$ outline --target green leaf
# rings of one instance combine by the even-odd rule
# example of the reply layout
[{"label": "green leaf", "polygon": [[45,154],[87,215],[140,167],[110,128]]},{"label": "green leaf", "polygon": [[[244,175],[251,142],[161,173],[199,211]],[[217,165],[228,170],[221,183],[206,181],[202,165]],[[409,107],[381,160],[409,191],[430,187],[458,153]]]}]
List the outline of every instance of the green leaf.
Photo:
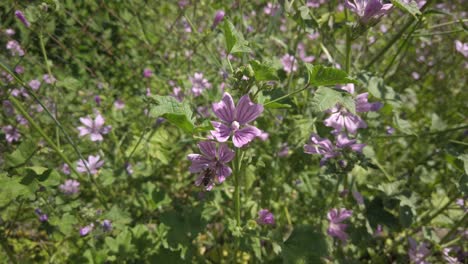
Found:
[{"label": "green leaf", "polygon": [[223,25],[223,29],[226,43],[227,54],[236,53],[244,53],[249,52],[251,51],[249,47],[248,46],[249,43],[244,38],[241,33],[237,31],[233,24],[230,21],[226,20]]},{"label": "green leaf", "polygon": [[394,5],[403,11],[408,13],[415,17],[417,19],[419,15],[421,15],[418,5],[415,0],[410,0],[410,2],[408,3],[401,0],[391,0],[392,4]]},{"label": "green leaf", "polygon": [[326,67],[322,65],[316,65],[306,64],[308,71],[309,84],[316,86],[333,86],[339,84],[345,84],[352,83],[357,84],[358,82],[357,80],[348,76],[346,72],[335,68],[330,67]]},{"label": "green leaf", "polygon": [[398,114],[397,113],[394,117],[394,123],[399,130],[405,134],[410,135],[416,135],[416,133],[414,132],[410,122],[399,118]]},{"label": "green leaf", "polygon": [[435,113],[432,113],[431,120],[431,126],[430,131],[439,131],[443,130],[447,128],[447,124]]},{"label": "green leaf", "polygon": [[316,228],[309,226],[299,226],[294,229],[290,237],[286,240],[284,244],[282,253],[283,259],[283,263],[323,263],[321,258],[328,255],[328,249],[326,241],[324,235],[316,231]]},{"label": "green leaf", "polygon": [[463,161],[464,165],[465,174],[467,174],[468,176],[468,154],[464,154],[457,157],[457,158],[462,161]]},{"label": "green leaf", "polygon": [[322,87],[317,89],[318,90],[314,93],[314,97],[312,100],[312,105],[315,111],[322,112],[327,110],[333,107],[337,104],[340,104],[345,107],[351,112],[355,115],[355,103],[353,98],[349,94],[345,92],[341,92],[330,88]]},{"label": "green leaf", "polygon": [[29,193],[29,189],[24,185],[19,182],[21,178],[17,177],[8,177],[6,173],[2,173],[1,175],[0,173],[0,207],[2,207],[8,204],[12,201],[21,196]]},{"label": "green leaf", "polygon": [[[291,108],[291,105],[287,104],[280,103],[276,102],[275,102],[265,105],[265,108],[274,109],[282,109]],[[267,101],[266,103],[268,103]]]},{"label": "green leaf", "polygon": [[268,63],[264,62],[260,63],[260,62],[256,60],[252,60],[250,63],[254,72],[255,79],[258,81],[264,81],[277,80],[279,79],[277,75],[277,69]]},{"label": "green leaf", "polygon": [[24,163],[34,154],[37,148],[37,146],[36,141],[32,139],[28,139],[28,140],[23,141],[19,146],[13,153],[6,155],[6,159],[7,168],[10,167],[16,167],[23,164]]},{"label": "green leaf", "polygon": [[170,96],[163,96],[155,95],[151,97],[156,101],[158,105],[152,107],[150,111],[150,117],[163,117],[167,119],[171,123],[182,129],[184,131],[188,133],[192,133],[195,127],[192,117],[193,114],[188,104],[178,102],[174,97]]}]

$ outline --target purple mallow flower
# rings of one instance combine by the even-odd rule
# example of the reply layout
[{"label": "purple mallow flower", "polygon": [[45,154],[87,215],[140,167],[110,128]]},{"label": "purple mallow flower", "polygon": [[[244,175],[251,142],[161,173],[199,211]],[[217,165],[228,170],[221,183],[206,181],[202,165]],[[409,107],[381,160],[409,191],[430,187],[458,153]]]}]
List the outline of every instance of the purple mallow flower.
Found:
[{"label": "purple mallow flower", "polygon": [[211,134],[220,142],[226,142],[232,134],[232,138],[234,146],[240,148],[251,142],[256,137],[263,133],[258,128],[248,125],[248,123],[252,122],[262,113],[264,109],[262,105],[252,103],[248,94],[241,97],[236,107],[230,93],[225,92],[221,101],[213,104],[212,109],[216,116],[221,119],[222,122],[217,122],[213,121],[211,122],[215,130],[211,131]]},{"label": "purple mallow flower", "polygon": [[430,255],[430,251],[427,247],[426,243],[422,243],[418,245],[416,241],[412,238],[408,238],[409,243],[410,247],[408,253],[409,257],[412,262],[412,263],[419,264],[427,264],[431,263],[424,260]]},{"label": "purple mallow flower", "polygon": [[125,107],[125,103],[122,101],[124,100],[118,99],[114,102],[114,106],[117,110],[121,110]]},{"label": "purple mallow flower", "polygon": [[362,149],[367,145],[360,143],[355,143],[358,141],[355,139],[351,139],[344,133],[340,133],[336,135],[336,146],[340,148],[349,148],[354,151],[357,152],[362,152]]},{"label": "purple mallow flower", "polygon": [[5,30],[5,34],[9,36],[12,36],[16,33],[14,29],[8,28]]},{"label": "purple mallow flower", "polygon": [[330,140],[325,138],[321,138],[316,134],[312,134],[310,140],[309,144],[304,145],[304,152],[308,154],[316,154],[323,155],[323,157],[320,162],[322,166],[328,159],[333,158],[339,155],[339,153],[335,148],[331,141]]},{"label": "purple mallow flower", "polygon": [[449,248],[444,248],[442,254],[443,252],[442,256],[445,261],[450,264],[462,264],[462,263],[458,257],[457,255],[459,255],[459,251],[461,251],[461,247],[447,247]]},{"label": "purple mallow flower", "polygon": [[19,141],[21,135],[17,129],[17,128],[14,127],[10,125],[6,125],[8,126],[4,126],[2,129],[5,134],[5,138],[7,142],[11,144],[11,143]]},{"label": "purple mallow flower", "polygon": [[37,208],[36,210],[35,208],[35,212],[38,217],[40,222],[47,222],[48,220],[48,215],[42,212],[41,209]]},{"label": "purple mallow flower", "polygon": [[36,91],[37,90],[40,88],[41,82],[39,80],[35,79],[31,80],[28,84],[30,88]]},{"label": "purple mallow flower", "polygon": [[342,222],[351,217],[352,213],[352,210],[348,210],[344,208],[338,209],[334,208],[329,211],[327,215],[327,219],[330,221],[329,226],[327,230],[327,232],[330,236],[335,237],[339,239],[343,242],[347,242],[348,236],[346,232],[347,224],[343,224]]},{"label": "purple mallow flower", "polygon": [[8,51],[9,49],[12,56],[20,56],[20,57],[24,56],[25,53],[20,44],[15,40],[11,40],[7,42],[6,48]]},{"label": "purple mallow flower", "polygon": [[65,181],[65,183],[60,185],[59,187],[62,192],[67,195],[71,195],[75,194],[79,192],[79,188],[80,184],[78,181],[71,179],[69,179]]},{"label": "purple mallow flower", "polygon": [[271,16],[275,16],[275,14],[279,11],[279,7],[280,8],[278,4],[274,4],[270,2],[268,2],[266,6],[264,8],[264,13]]},{"label": "purple mallow flower", "polygon": [[101,116],[103,115],[98,114],[94,120],[88,116],[89,117],[84,117],[80,118],[80,122],[85,126],[80,126],[77,128],[79,131],[79,136],[83,136],[90,135],[91,142],[92,141],[103,141],[103,136],[101,135],[109,133],[111,129],[111,126],[104,126],[105,119]]},{"label": "purple mallow flower", "polygon": [[380,19],[383,15],[388,14],[393,6],[392,4],[386,4],[382,3],[382,0],[345,0],[345,6],[358,15],[360,22],[364,24],[375,23]]},{"label": "purple mallow flower", "polygon": [[57,81],[55,77],[53,75],[45,74],[43,76],[44,83],[45,82],[48,84],[53,84]]},{"label": "purple mallow flower", "polygon": [[212,28],[212,29],[216,28],[216,27],[224,18],[225,14],[224,10],[218,10],[215,15],[215,17],[213,21]]},{"label": "purple mallow flower", "polygon": [[105,219],[105,220],[102,221],[102,227],[105,232],[108,232],[112,230],[112,224],[110,220]]},{"label": "purple mallow flower", "polygon": [[257,219],[257,223],[261,225],[275,225],[275,219],[273,213],[272,213],[267,209],[261,209],[258,213],[259,217]]},{"label": "purple mallow flower", "polygon": [[153,73],[151,69],[149,68],[145,68],[143,71],[143,77],[148,78],[150,78],[151,77]]},{"label": "purple mallow flower", "polygon": [[215,182],[222,183],[227,177],[231,175],[232,171],[230,167],[225,164],[229,162],[234,158],[235,154],[233,150],[229,149],[227,145],[222,143],[216,149],[216,143],[212,141],[203,141],[198,144],[200,150],[202,154],[189,154],[188,158],[192,163],[189,169],[191,173],[200,173],[198,178],[196,179],[195,184],[197,186],[203,185],[206,190],[210,190],[215,186]]},{"label": "purple mallow flower", "polygon": [[87,236],[94,228],[94,224],[92,223],[84,227],[79,229],[80,236]]},{"label": "purple mallow flower", "polygon": [[191,92],[192,90],[192,92],[195,97],[199,96],[205,89],[209,89],[211,88],[211,84],[205,77],[204,79],[203,73],[195,73],[193,77],[189,77],[190,80],[192,84]]},{"label": "purple mallow flower", "polygon": [[94,156],[90,155],[87,161],[81,160],[80,159],[77,163],[77,171],[83,173],[87,172],[86,166],[87,167],[88,167],[90,171],[91,174],[94,175],[98,173],[99,168],[103,166],[104,162],[103,160],[100,160],[100,156],[98,155]]},{"label": "purple mallow flower", "polygon": [[285,72],[289,73],[297,71],[297,61],[294,56],[293,56],[289,54],[285,54],[282,58],[281,61],[283,68]]},{"label": "purple mallow flower", "polygon": [[359,128],[366,128],[367,124],[357,115],[355,115],[348,111],[345,107],[339,105],[329,110],[326,111],[332,114],[326,119],[324,121],[325,126],[332,127],[334,128],[334,132],[340,132],[346,129],[349,133],[355,134]]},{"label": "purple mallow flower", "polygon": [[455,44],[456,50],[460,53],[465,57],[468,57],[468,43],[464,43],[458,40],[455,40]]},{"label": "purple mallow flower", "polygon": [[15,11],[15,15],[26,27],[30,27],[30,22],[27,20],[22,11],[18,10]]}]

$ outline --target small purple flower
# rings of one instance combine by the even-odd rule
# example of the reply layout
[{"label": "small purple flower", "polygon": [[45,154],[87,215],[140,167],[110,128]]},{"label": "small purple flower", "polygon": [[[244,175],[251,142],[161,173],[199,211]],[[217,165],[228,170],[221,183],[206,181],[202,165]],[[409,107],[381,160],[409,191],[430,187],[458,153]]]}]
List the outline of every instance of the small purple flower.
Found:
[{"label": "small purple flower", "polygon": [[15,71],[17,74],[21,74],[24,73],[24,67],[20,65],[19,65],[15,67]]},{"label": "small purple flower", "polygon": [[184,95],[185,97],[183,90],[179,87],[177,86],[173,88],[173,93],[170,95],[173,96],[175,98],[180,102],[182,102],[184,98]]},{"label": "small purple flower", "polygon": [[315,59],[315,57],[313,56],[307,56],[305,50],[305,45],[303,43],[299,43],[297,47],[298,52],[299,56],[299,57],[302,61],[306,63],[310,63],[314,61]]},{"label": "small purple flower", "polygon": [[368,100],[368,93],[366,92],[357,95],[355,100],[356,106],[356,111],[359,112],[363,112],[376,111],[380,110],[383,106],[383,104],[379,102],[369,103]]},{"label": "small purple flower", "polygon": [[149,68],[145,68],[143,71],[143,77],[148,78],[150,78],[153,74],[152,70]]},{"label": "small purple flower", "polygon": [[264,13],[271,16],[276,16],[274,15],[278,12],[279,8],[279,5],[271,3],[272,2],[268,2],[267,4],[268,5],[264,7]]},{"label": "small purple flower", "polygon": [[9,28],[5,30],[5,34],[9,36],[12,36],[16,33],[13,29]]},{"label": "small purple flower", "polygon": [[45,82],[49,84],[53,84],[57,81],[55,77],[53,75],[45,74],[43,76],[44,83]]},{"label": "small purple flower", "polygon": [[345,6],[358,15],[360,22],[364,24],[375,23],[384,15],[388,14],[393,6],[392,4],[383,4],[381,0],[345,0]]},{"label": "small purple flower", "polygon": [[102,101],[100,96],[98,95],[97,94],[94,98],[95,101],[98,107],[101,105],[101,101]]},{"label": "small purple flower", "polygon": [[411,261],[416,264],[431,264],[425,260],[430,254],[431,253],[427,247],[426,243],[421,243],[419,246],[417,243],[413,238],[408,238],[409,243],[410,247],[408,254],[410,258]]},{"label": "small purple flower", "polygon": [[334,132],[340,132],[346,129],[346,130],[352,134],[356,134],[357,130],[360,128],[366,128],[367,124],[357,115],[355,115],[350,112],[344,107],[339,105],[329,110],[326,111],[332,114],[326,119],[324,121],[325,126],[332,127],[334,128]]},{"label": "small purple flower", "polygon": [[215,15],[215,17],[212,25],[212,29],[216,28],[216,27],[224,18],[225,14],[224,10],[218,10]]},{"label": "small purple flower", "polygon": [[273,213],[272,213],[267,209],[261,209],[258,213],[259,217],[257,219],[257,223],[261,225],[275,225],[275,219]]},{"label": "small purple flower", "polygon": [[31,88],[32,89],[36,91],[40,88],[41,82],[39,80],[35,79],[31,80],[28,84]]},{"label": "small purple flower", "polygon": [[83,237],[88,235],[94,228],[94,224],[92,223],[84,227],[79,230],[80,236],[84,236]]},{"label": "small purple flower", "polygon": [[90,135],[91,142],[92,141],[103,141],[103,134],[107,134],[111,131],[111,126],[104,126],[105,119],[104,121],[104,119],[99,113],[94,120],[88,116],[89,117],[84,117],[80,118],[80,122],[85,126],[80,126],[77,128],[79,131],[79,136],[83,136]]},{"label": "small purple flower", "polygon": [[6,48],[8,51],[9,49],[12,56],[20,56],[20,57],[24,56],[25,53],[20,44],[15,40],[11,40],[7,42]]},{"label": "small purple flower", "polygon": [[395,133],[395,129],[394,128],[390,126],[386,126],[385,128],[386,130],[386,134],[389,135],[393,135]]},{"label": "small purple flower", "polygon": [[125,106],[125,104],[121,99],[117,99],[114,103],[114,107],[118,110],[122,110]]},{"label": "small purple flower", "polygon": [[14,127],[10,125],[6,125],[8,126],[4,126],[2,129],[5,134],[5,138],[8,143],[11,144],[11,143],[19,141],[21,135],[17,129],[17,128]]},{"label": "small purple flower", "polygon": [[361,193],[357,191],[353,191],[352,194],[354,198],[358,204],[359,205],[364,205],[364,199]]},{"label": "small purple flower", "polygon": [[383,236],[383,229],[382,225],[378,224],[376,229],[373,235],[375,237],[379,237]]},{"label": "small purple flower", "polygon": [[87,167],[88,167],[90,171],[91,174],[94,175],[98,173],[99,168],[103,166],[104,162],[103,160],[100,160],[100,156],[98,155],[94,156],[90,155],[87,161],[81,160],[80,159],[77,163],[77,171],[83,173],[87,172],[86,166]]},{"label": "small purple flower", "polygon": [[112,224],[110,220],[106,219],[102,221],[102,227],[105,232],[108,232],[112,230]]},{"label": "small purple flower", "polygon": [[220,183],[224,182],[226,178],[230,176],[232,172],[231,168],[225,164],[229,162],[234,158],[235,154],[233,150],[229,149],[227,145],[221,143],[217,149],[216,147],[216,143],[212,141],[203,141],[198,144],[200,150],[202,154],[189,154],[188,159],[192,163],[189,169],[191,173],[200,173],[198,178],[196,179],[195,184],[197,186],[203,185],[207,191],[211,190],[214,186],[216,181]]},{"label": "small purple flower", "polygon": [[133,168],[132,164],[127,162],[125,165],[125,169],[128,174],[131,175],[132,175],[134,171],[133,172]]},{"label": "small purple flower", "polygon": [[456,50],[460,53],[465,57],[468,57],[468,43],[462,43],[461,41],[457,40],[455,40],[455,44]]},{"label": "small purple flower", "polygon": [[357,152],[362,152],[362,149],[367,145],[360,143],[355,143],[358,141],[355,139],[349,139],[345,133],[338,133],[336,136],[336,146],[340,148],[349,148],[354,151]]},{"label": "small purple flower", "polygon": [[69,175],[71,173],[69,165],[66,163],[65,162],[62,166],[61,171],[62,169],[62,171],[65,175]]},{"label": "small purple flower", "polygon": [[294,56],[293,56],[289,54],[285,54],[282,58],[281,61],[283,68],[285,72],[289,73],[297,71],[297,61]]},{"label": "small purple flower", "polygon": [[80,184],[78,181],[71,179],[69,179],[65,181],[65,183],[60,185],[59,187],[62,192],[63,193],[67,195],[73,195],[79,192],[79,188]]},{"label": "small purple flower", "polygon": [[330,140],[325,138],[321,138],[316,134],[312,134],[310,140],[309,144],[304,145],[304,152],[308,154],[314,154],[323,155],[323,157],[320,162],[322,166],[328,159],[333,158],[339,155],[339,153],[335,148],[331,141]]},{"label": "small purple flower", "polygon": [[30,22],[27,20],[22,11],[18,10],[15,11],[15,15],[26,27],[30,27]]},{"label": "small purple flower", "polygon": [[204,79],[203,73],[195,73],[193,77],[189,77],[190,80],[192,84],[192,86],[191,90],[194,96],[196,97],[202,94],[202,93],[205,89],[209,89],[211,88],[211,84],[205,77]]},{"label": "small purple flower", "polygon": [[36,210],[35,208],[35,212],[38,217],[40,222],[47,222],[48,220],[48,215],[42,212],[41,209],[37,208]]},{"label": "small purple flower", "polygon": [[329,226],[327,230],[327,232],[330,236],[335,237],[339,239],[343,242],[347,242],[348,236],[346,232],[347,224],[343,224],[342,222],[347,219],[351,217],[352,213],[352,210],[348,210],[344,208],[338,209],[334,208],[329,211],[327,215],[327,219],[330,221]]},{"label": "small purple flower", "polygon": [[289,154],[289,147],[287,143],[283,143],[285,144],[282,144],[280,149],[277,154],[279,158],[280,157],[283,158],[288,156]]},{"label": "small purple flower", "polygon": [[217,122],[213,121],[211,122],[215,130],[211,131],[211,135],[215,137],[220,142],[226,142],[232,134],[232,140],[235,147],[240,148],[250,143],[253,139],[261,134],[261,131],[256,127],[248,125],[248,123],[252,122],[262,113],[264,109],[262,105],[252,103],[248,94],[241,97],[236,107],[233,100],[233,99],[229,93],[225,92],[221,101],[213,104],[212,109],[216,116],[224,122]]},{"label": "small purple flower", "polygon": [[443,249],[443,253],[442,256],[445,261],[450,264],[462,264],[462,263],[457,256],[457,251],[459,251],[462,249],[459,247],[449,247]]}]

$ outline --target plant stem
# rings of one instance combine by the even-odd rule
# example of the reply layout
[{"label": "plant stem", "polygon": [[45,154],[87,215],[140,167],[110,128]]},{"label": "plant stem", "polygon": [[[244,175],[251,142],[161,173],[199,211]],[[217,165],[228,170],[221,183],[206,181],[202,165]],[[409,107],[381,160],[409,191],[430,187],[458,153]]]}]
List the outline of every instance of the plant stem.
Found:
[{"label": "plant stem", "polygon": [[468,214],[465,214],[452,228],[441,240],[440,243],[442,245],[444,243],[457,231],[458,227],[460,227],[464,222],[466,225],[466,219],[467,221]]},{"label": "plant stem", "polygon": [[300,89],[294,91],[283,96],[277,98],[264,104],[264,106],[266,106],[273,103],[280,101],[292,95],[296,94],[305,90],[310,87],[308,83],[306,86]]},{"label": "plant stem", "polygon": [[[347,26],[346,29],[346,44],[345,57],[346,55],[345,62],[345,70],[348,75],[350,73],[351,61],[351,47],[352,43],[351,36],[351,30],[350,26]],[[345,11],[345,20],[348,21],[348,12],[346,8]]]},{"label": "plant stem", "polygon": [[241,151],[240,149],[236,148],[236,153],[234,165],[235,188],[234,198],[235,202],[235,210],[236,220],[237,226],[241,226],[241,219],[240,198],[240,175],[241,161],[242,157],[240,157]]}]

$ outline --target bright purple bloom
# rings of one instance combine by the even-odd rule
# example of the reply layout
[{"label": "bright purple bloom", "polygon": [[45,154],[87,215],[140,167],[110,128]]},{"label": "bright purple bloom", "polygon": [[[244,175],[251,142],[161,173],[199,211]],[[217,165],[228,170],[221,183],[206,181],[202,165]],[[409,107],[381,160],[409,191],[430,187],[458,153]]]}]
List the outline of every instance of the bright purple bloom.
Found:
[{"label": "bright purple bloom", "polygon": [[94,120],[88,116],[89,117],[80,118],[80,122],[85,126],[79,126],[78,129],[80,133],[79,136],[85,136],[89,134],[90,136],[91,141],[103,141],[103,136],[101,135],[109,133],[111,129],[111,126],[104,126],[105,119],[104,121],[104,119],[99,113]]},{"label": "bright purple bloom", "polygon": [[304,145],[304,152],[308,154],[314,154],[323,155],[323,157],[320,162],[322,166],[328,159],[333,158],[339,155],[339,154],[330,140],[325,138],[321,138],[316,134],[312,134],[310,140],[309,144]]},{"label": "bright purple bloom", "polygon": [[372,23],[376,23],[383,15],[388,14],[393,6],[392,4],[383,4],[381,0],[345,0],[345,6],[355,13],[359,16],[359,21],[364,24]]},{"label": "bright purple bloom", "polygon": [[48,220],[48,215],[42,212],[41,209],[37,208],[36,210],[35,208],[35,212],[38,217],[40,222],[47,222]]},{"label": "bright purple bloom", "polygon": [[261,225],[275,225],[275,219],[273,213],[272,213],[267,209],[261,209],[258,214],[259,216],[257,220],[257,223]]},{"label": "bright purple bloom", "polygon": [[354,151],[357,152],[362,152],[362,149],[367,145],[360,143],[355,143],[358,141],[355,139],[349,139],[345,133],[340,133],[336,135],[336,146],[340,148],[349,148]]},{"label": "bright purple bloom", "polygon": [[205,77],[204,79],[203,73],[195,73],[193,77],[189,77],[190,80],[192,84],[191,92],[192,90],[192,92],[195,97],[199,96],[205,89],[209,89],[211,88],[211,84]]},{"label": "bright purple bloom", "polygon": [[110,220],[106,219],[102,221],[102,227],[105,232],[108,232],[112,230],[112,224]]},{"label": "bright purple bloom", "polygon": [[359,128],[366,128],[367,124],[358,116],[351,113],[344,107],[338,105],[327,111],[332,114],[326,119],[324,121],[325,126],[332,127],[335,129],[334,132],[340,132],[346,129],[349,133],[355,134]]},{"label": "bright purple bloom", "polygon": [[15,11],[15,15],[26,27],[30,27],[30,23],[29,22],[24,15],[22,11],[18,10]]},{"label": "bright purple bloom", "polygon": [[16,142],[20,140],[21,135],[17,129],[17,128],[14,127],[10,125],[6,125],[8,126],[4,126],[2,129],[5,134],[5,138],[8,143]]},{"label": "bright purple bloom", "polygon": [[346,232],[347,224],[343,224],[342,222],[347,219],[351,217],[352,213],[352,210],[348,210],[344,208],[338,209],[334,208],[329,211],[327,215],[327,219],[330,221],[329,226],[327,230],[327,232],[330,236],[335,237],[339,239],[343,242],[347,242],[348,236]]},{"label": "bright purple bloom", "polygon": [[90,155],[89,157],[88,155],[88,160],[79,160],[77,163],[77,171],[83,173],[87,172],[86,166],[87,167],[88,167],[90,171],[91,174],[94,175],[98,173],[99,168],[103,166],[104,162],[103,160],[100,160],[100,156],[98,155],[94,156]]},{"label": "bright purple bloom", "polygon": [[65,181],[65,183],[60,185],[59,188],[64,194],[69,195],[73,195],[79,192],[79,188],[80,184],[78,181],[71,179],[69,179]]},{"label": "bright purple bloom", "polygon": [[289,54],[285,54],[282,58],[281,61],[285,72],[289,73],[297,71],[297,61],[294,56],[293,56]]},{"label": "bright purple bloom", "polygon": [[150,78],[151,77],[153,73],[151,69],[149,68],[145,68],[143,71],[143,77],[148,78]]},{"label": "bright purple bloom", "polygon": [[216,27],[224,18],[225,14],[224,10],[218,10],[215,15],[215,17],[212,25],[212,29],[216,28]]},{"label": "bright purple bloom", "polygon": [[355,102],[356,104],[356,111],[359,112],[363,112],[376,111],[380,110],[383,106],[383,104],[379,102],[371,103],[368,102],[368,93],[366,92],[364,93],[362,93],[356,96]]},{"label": "bright purple bloom", "polygon": [[462,54],[463,54],[464,57],[468,57],[468,43],[462,43],[461,41],[457,40],[455,40],[455,44],[456,50]]},{"label": "bright purple bloom", "polygon": [[11,40],[7,42],[6,49],[10,50],[11,55],[14,56],[20,56],[20,57],[24,56],[25,53],[20,44],[15,40]]},{"label": "bright purple bloom", "polygon": [[80,236],[85,236],[89,234],[94,228],[94,224],[92,223],[84,227],[79,230]]},{"label": "bright purple bloom", "polygon": [[101,101],[102,101],[100,96],[98,95],[97,94],[94,98],[95,101],[98,107],[101,105]]},{"label": "bright purple bloom", "polygon": [[215,186],[215,181],[218,183],[222,183],[227,177],[231,175],[232,171],[230,167],[225,164],[229,162],[234,158],[235,154],[233,150],[229,149],[227,145],[222,143],[216,149],[216,143],[212,141],[203,141],[198,144],[200,150],[202,154],[189,154],[188,158],[192,163],[189,169],[191,173],[200,173],[198,178],[196,179],[195,184],[197,186],[203,185],[206,190],[210,190]]},{"label": "bright purple bloom", "polygon": [[45,74],[43,76],[44,83],[45,82],[49,84],[53,84],[56,82],[56,78],[53,75]]},{"label": "bright purple bloom", "polygon": [[411,261],[416,264],[431,264],[428,262],[424,260],[431,254],[429,253],[431,253],[427,247],[426,243],[421,243],[419,246],[417,243],[413,238],[408,238],[409,243],[410,247],[408,254],[409,256]]},{"label": "bright purple bloom", "polygon": [[252,122],[262,113],[264,109],[262,105],[252,103],[248,94],[241,97],[236,107],[230,93],[225,92],[221,101],[213,104],[212,109],[216,116],[224,122],[217,122],[213,121],[211,122],[215,130],[211,131],[211,134],[220,142],[226,142],[232,134],[233,145],[240,148],[251,142],[256,137],[260,135],[261,131],[256,127],[248,125],[248,123]]},{"label": "bright purple bloom", "polygon": [[28,84],[31,88],[32,89],[36,91],[37,90],[40,88],[41,82],[39,80],[35,79],[33,80],[31,80]]}]

